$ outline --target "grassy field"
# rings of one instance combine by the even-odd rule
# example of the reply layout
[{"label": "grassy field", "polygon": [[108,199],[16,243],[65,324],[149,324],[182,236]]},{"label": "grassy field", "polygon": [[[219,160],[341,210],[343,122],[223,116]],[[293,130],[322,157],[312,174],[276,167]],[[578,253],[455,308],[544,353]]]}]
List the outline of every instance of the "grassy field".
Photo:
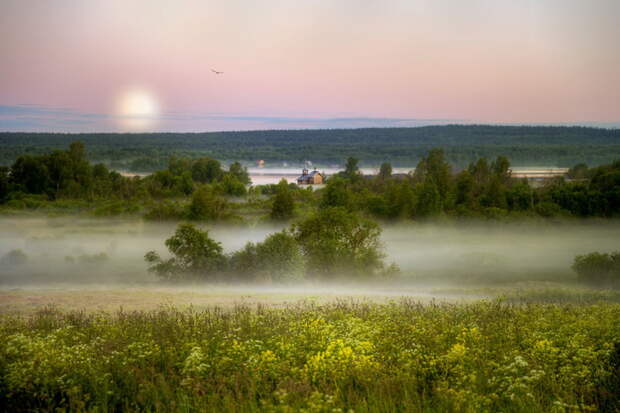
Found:
[{"label": "grassy field", "polygon": [[8,288],[0,289],[0,314],[29,315],[41,310],[78,311],[87,313],[100,312],[114,312],[122,308],[128,311],[146,311],[157,310],[163,307],[173,307],[180,310],[202,310],[215,307],[227,309],[242,305],[276,307],[304,304],[324,304],[339,301],[347,301],[385,303],[405,297],[421,302],[440,301],[444,302],[471,301],[478,298],[497,295],[498,291],[470,290],[466,291],[425,289],[397,286],[379,286],[329,285],[320,287],[315,285],[275,286],[254,285],[238,286],[227,285],[165,286],[154,283],[150,286],[134,287],[119,285],[113,286],[63,285],[39,287]]},{"label": "grassy field", "polygon": [[306,292],[289,289],[241,289],[217,287],[192,292],[187,288],[122,289],[118,288],[4,290],[0,294],[0,403],[10,411],[175,411],[366,412],[383,411],[444,412],[618,411],[620,404],[620,293],[554,285],[525,284],[511,287],[473,290],[446,290],[402,298],[385,291],[343,294],[343,287]]}]

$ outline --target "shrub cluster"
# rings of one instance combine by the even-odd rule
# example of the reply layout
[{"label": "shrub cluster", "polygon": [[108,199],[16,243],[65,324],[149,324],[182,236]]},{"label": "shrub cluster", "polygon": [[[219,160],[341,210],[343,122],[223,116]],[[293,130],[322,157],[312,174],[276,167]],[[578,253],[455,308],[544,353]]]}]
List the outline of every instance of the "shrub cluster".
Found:
[{"label": "shrub cluster", "polygon": [[597,285],[616,286],[620,286],[620,251],[609,253],[605,253],[593,252],[588,254],[575,256],[572,268],[578,275],[579,279],[586,283]]},{"label": "shrub cluster", "polygon": [[246,244],[244,248],[228,256],[224,255],[221,244],[210,238],[207,230],[202,230],[191,224],[179,224],[174,236],[164,241],[172,257],[164,261],[155,250],[147,252],[144,259],[150,264],[149,270],[168,280],[180,280],[193,279],[212,280],[229,279],[286,281],[300,278],[304,276],[328,278],[348,276],[371,276],[399,272],[395,264],[385,268],[379,240],[381,229],[376,223],[339,207],[321,209],[302,221],[281,232],[269,235],[263,242]]}]

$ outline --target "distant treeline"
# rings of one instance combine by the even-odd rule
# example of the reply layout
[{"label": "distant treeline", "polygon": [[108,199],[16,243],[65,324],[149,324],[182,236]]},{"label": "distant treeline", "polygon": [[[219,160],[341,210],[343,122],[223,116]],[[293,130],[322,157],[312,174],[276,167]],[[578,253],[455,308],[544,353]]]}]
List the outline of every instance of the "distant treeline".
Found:
[{"label": "distant treeline", "polygon": [[335,207],[385,220],[406,219],[420,220],[445,216],[500,219],[514,217],[620,217],[620,161],[591,168],[584,164],[577,164],[568,171],[567,180],[562,177],[548,180],[533,188],[526,179],[513,178],[509,159],[501,155],[491,161],[483,157],[461,170],[452,166],[441,148],[431,149],[417,164],[414,172],[407,174],[392,174],[392,166],[389,162],[382,163],[378,176],[363,175],[359,168],[359,159],[348,157],[344,171],[327,178],[325,187],[314,191],[283,181],[276,185],[248,187],[250,181],[246,168],[236,161],[225,170],[218,160],[206,157],[194,159],[170,157],[166,168],[145,177],[125,177],[101,164],[92,164],[87,159],[84,144],[74,141],[66,151],[56,150],[43,155],[22,155],[9,167],[0,167],[0,204],[7,209],[40,209],[52,205],[74,205],[76,201],[98,206],[100,214],[113,215],[142,212],[147,219],[166,220],[182,219],[216,221],[235,219],[245,216],[266,217],[276,220],[296,219],[299,215],[319,209]]},{"label": "distant treeline", "polygon": [[110,168],[137,171],[152,171],[166,168],[170,156],[198,158],[205,156],[222,161],[238,160],[247,163],[262,159],[269,163],[312,161],[316,163],[342,165],[349,156],[359,159],[362,165],[378,165],[387,160],[394,166],[411,166],[417,164],[431,148],[442,147],[448,162],[460,169],[482,157],[492,159],[502,155],[508,157],[514,166],[570,166],[581,162],[594,166],[611,163],[620,157],[620,129],[605,129],[582,127],[507,126],[473,125],[447,125],[409,128],[381,128],[318,130],[280,130],[233,132],[118,134],[0,133],[0,165],[10,165],[20,156],[25,154],[36,155],[66,148],[71,142],[79,140],[89,148],[89,160],[99,162],[105,162]]}]

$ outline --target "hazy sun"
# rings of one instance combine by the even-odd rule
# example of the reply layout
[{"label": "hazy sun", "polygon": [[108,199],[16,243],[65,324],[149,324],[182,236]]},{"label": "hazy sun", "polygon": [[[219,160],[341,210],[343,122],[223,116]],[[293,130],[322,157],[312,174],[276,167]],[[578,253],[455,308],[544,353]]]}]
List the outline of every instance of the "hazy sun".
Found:
[{"label": "hazy sun", "polygon": [[154,124],[159,113],[159,106],[157,100],[151,92],[141,89],[128,89],[119,95],[117,102],[117,113],[119,116],[123,127],[135,130],[143,130],[150,127]]}]

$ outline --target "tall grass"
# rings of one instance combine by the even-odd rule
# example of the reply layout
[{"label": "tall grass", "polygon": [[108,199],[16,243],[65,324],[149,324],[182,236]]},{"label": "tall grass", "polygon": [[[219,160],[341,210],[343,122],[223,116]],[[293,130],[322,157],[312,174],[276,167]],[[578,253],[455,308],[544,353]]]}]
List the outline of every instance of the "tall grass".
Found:
[{"label": "tall grass", "polygon": [[1,316],[0,321],[0,404],[10,411],[173,411],[372,412],[379,411],[450,412],[614,411],[620,407],[620,305],[560,305],[538,304],[514,305],[499,301],[464,304],[421,304],[407,300],[388,304],[341,302],[323,305],[298,304],[283,308],[242,306],[229,310],[214,308],[198,311],[169,308],[146,312],[88,313],[45,310],[30,316]]}]

